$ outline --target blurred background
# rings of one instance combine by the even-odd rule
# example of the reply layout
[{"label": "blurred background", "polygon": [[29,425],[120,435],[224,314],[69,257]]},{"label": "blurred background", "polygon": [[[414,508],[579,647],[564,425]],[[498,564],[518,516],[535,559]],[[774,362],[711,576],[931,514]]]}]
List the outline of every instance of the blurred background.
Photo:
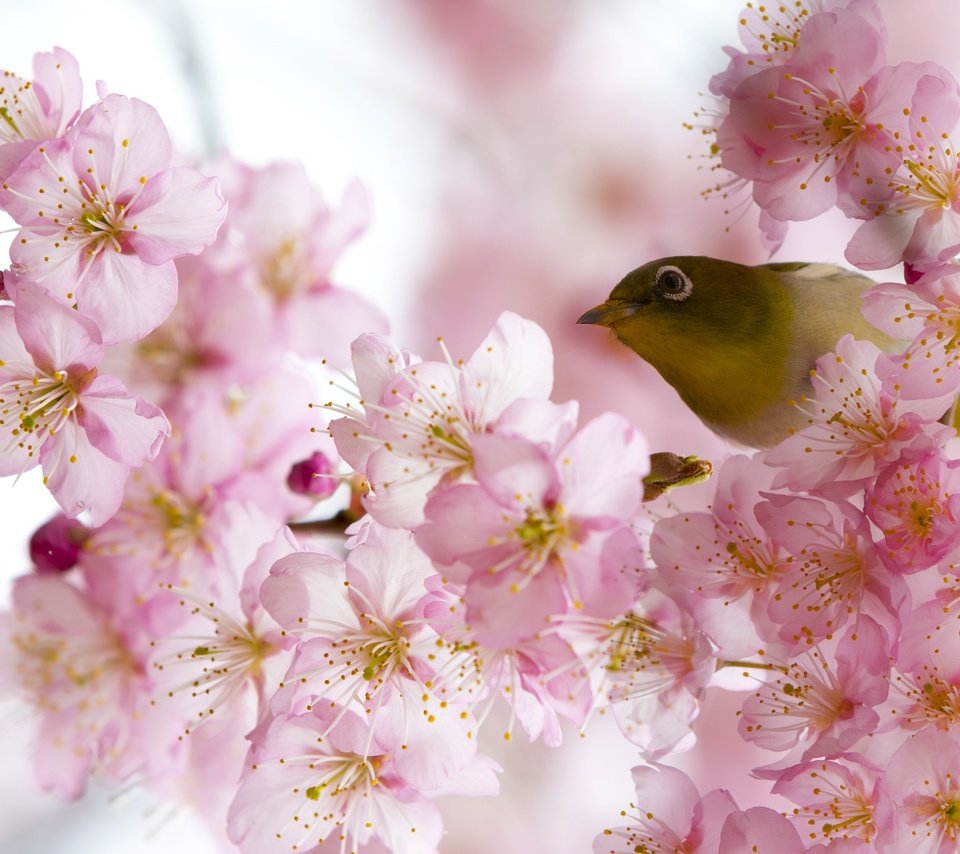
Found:
[{"label": "blurred background", "polygon": [[[374,203],[374,222],[333,273],[333,281],[368,296],[388,314],[397,341],[429,358],[441,333],[454,355],[467,357],[503,309],[511,309],[545,326],[556,350],[555,400],[580,399],[585,418],[612,408],[632,418],[647,434],[652,449],[705,456],[717,462],[734,450],[707,432],[652,370],[597,329],[575,326],[577,316],[600,301],[626,272],[657,256],[701,253],[754,264],[767,259],[747,197],[701,199],[717,181],[699,125],[709,123],[708,80],[726,64],[721,45],[735,43],[740,0],[453,0],[190,0],[102,0],[94,6],[51,0],[36,5],[5,0],[0,66],[30,77],[32,54],[59,44],[79,58],[89,105],[96,81],[156,106],[185,157],[204,158],[226,152],[257,167],[276,160],[301,160],[315,185],[334,203],[354,177],[366,184]],[[444,852],[582,852],[632,799],[629,769],[638,758],[610,719],[600,717],[584,738],[570,730],[561,749],[497,741],[494,721],[485,746],[505,767],[500,798],[447,800]],[[0,853],[218,852],[218,843],[190,815],[138,793],[94,791],[80,803],[63,805],[37,791],[29,764],[30,713],[9,699],[0,704]],[[736,734],[736,696],[722,696],[698,722],[701,746],[676,761],[694,772],[702,790],[726,786],[744,807],[758,802],[763,790],[747,780],[746,769],[764,760],[742,746]],[[0,605],[7,603],[9,579],[27,570],[26,539],[55,508],[32,471],[15,486],[0,482]],[[913,5],[881,0],[891,34],[891,58],[951,62],[957,35],[950,26],[911,29],[912,22],[954,18],[953,0],[923,0]],[[839,262],[853,226],[837,216],[794,226],[776,259]],[[684,494],[687,503],[704,502],[708,486]]]}]

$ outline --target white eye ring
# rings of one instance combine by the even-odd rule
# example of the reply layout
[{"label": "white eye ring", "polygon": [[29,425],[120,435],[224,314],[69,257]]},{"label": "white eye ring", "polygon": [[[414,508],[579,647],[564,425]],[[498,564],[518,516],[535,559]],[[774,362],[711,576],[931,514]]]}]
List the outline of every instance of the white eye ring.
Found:
[{"label": "white eye ring", "polygon": [[678,301],[683,301],[690,295],[693,289],[693,284],[689,277],[678,267],[671,265],[665,265],[657,270],[654,283],[660,295],[667,299]]}]

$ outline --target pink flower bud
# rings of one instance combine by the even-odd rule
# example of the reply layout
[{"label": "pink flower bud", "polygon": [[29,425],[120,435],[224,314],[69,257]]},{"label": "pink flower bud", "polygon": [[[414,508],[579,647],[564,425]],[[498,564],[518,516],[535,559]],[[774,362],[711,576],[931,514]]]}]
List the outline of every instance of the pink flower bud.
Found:
[{"label": "pink flower bud", "polygon": [[287,486],[296,494],[316,496],[319,500],[332,495],[339,485],[339,479],[332,475],[333,467],[329,459],[321,452],[317,451],[308,458],[297,463],[292,466],[287,478]]},{"label": "pink flower bud", "polygon": [[88,535],[88,530],[83,524],[62,514],[58,514],[35,531],[29,540],[29,553],[37,574],[42,575],[53,575],[70,569],[76,564],[80,550]]}]

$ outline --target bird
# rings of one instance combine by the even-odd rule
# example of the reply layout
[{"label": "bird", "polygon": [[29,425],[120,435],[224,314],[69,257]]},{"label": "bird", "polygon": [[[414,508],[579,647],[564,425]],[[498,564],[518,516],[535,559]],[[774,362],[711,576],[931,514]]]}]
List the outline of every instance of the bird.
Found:
[{"label": "bird", "polygon": [[750,266],[704,256],[671,256],[652,261],[628,273],[613,289],[606,301],[584,313],[577,322],[608,327],[617,339],[654,367],[709,429],[733,443],[757,449],[768,449],[809,423],[809,417],[796,403],[813,397],[811,374],[819,357],[831,351],[844,334],[871,341],[887,353],[901,352],[904,344],[873,328],[861,315],[861,295],[875,283],[866,276],[826,263],[782,262]]}]

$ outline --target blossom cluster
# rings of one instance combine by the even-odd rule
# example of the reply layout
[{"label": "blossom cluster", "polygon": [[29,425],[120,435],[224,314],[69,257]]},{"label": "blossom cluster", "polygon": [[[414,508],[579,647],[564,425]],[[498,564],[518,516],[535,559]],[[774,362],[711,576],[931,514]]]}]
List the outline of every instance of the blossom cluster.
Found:
[{"label": "blossom cluster", "polygon": [[834,207],[863,222],[846,249],[847,260],[865,270],[883,269],[904,261],[909,276],[916,277],[951,259],[960,249],[960,220],[955,209],[960,202],[956,149],[952,141],[960,118],[960,87],[949,70],[932,62],[886,64],[887,33],[876,0],[803,0],[776,8],[749,2],[739,19],[743,49],[731,49],[729,66],[711,80],[710,90],[720,100],[715,147],[722,166],[750,187],[752,197],[761,210],[761,223],[776,246],[790,221],[808,220]]},{"label": "blossom cluster", "polygon": [[666,589],[693,617],[723,666],[741,671],[750,690],[737,715],[740,738],[770,753],[770,763],[752,770],[783,801],[741,810],[724,788],[703,795],[683,772],[654,762],[633,769],[638,798],[628,822],[599,836],[594,850],[956,852],[960,838],[957,643],[960,483],[950,416],[960,384],[955,365],[956,319],[960,314],[955,238],[957,170],[951,138],[958,115],[958,86],[948,71],[931,63],[885,65],[885,27],[874,0],[807,0],[777,7],[748,3],[740,19],[743,49],[729,49],[730,64],[710,84],[721,103],[715,131],[720,162],[761,208],[761,223],[775,243],[788,222],[812,218],[834,206],[863,222],[847,249],[847,259],[866,270],[903,263],[908,284],[882,283],[865,294],[863,312],[874,326],[903,343],[896,353],[846,335],[815,364],[811,394],[796,404],[806,417],[803,427],[764,454],[731,456],[720,468],[711,507],[664,517],[652,529],[650,586]]},{"label": "blossom cluster", "polygon": [[[687,734],[682,726],[650,727],[658,706],[688,709],[713,668],[705,646],[685,644],[682,616],[666,598],[647,599],[641,504],[649,461],[645,439],[624,417],[608,414],[579,425],[577,403],[554,403],[551,341],[537,324],[505,311],[469,360],[424,361],[392,343],[380,311],[330,280],[336,261],[367,223],[369,202],[360,184],[350,185],[336,209],[324,202],[300,167],[281,163],[257,170],[226,158],[205,167],[216,179],[176,166],[166,129],[148,104],[110,94],[81,112],[79,74],[73,57],[59,49],[36,57],[35,80],[22,80],[7,124],[25,132],[0,151],[10,156],[1,199],[18,224],[2,308],[9,320],[3,364],[17,421],[1,458],[6,471],[21,471],[38,456],[62,511],[30,540],[35,572],[14,582],[11,613],[1,622],[5,669],[39,716],[33,755],[40,785],[66,798],[80,797],[91,778],[106,784],[136,780],[158,795],[194,807],[242,851],[353,850],[378,843],[394,851],[434,851],[442,833],[438,795],[496,793],[498,765],[478,751],[478,732],[498,702],[509,708],[508,740],[517,727],[553,746],[561,743],[561,717],[583,728],[596,710],[613,705],[628,737],[661,753]],[[363,519],[331,543],[315,530],[345,525],[351,490],[341,482],[353,481]],[[56,113],[52,91],[76,96]]]}]

